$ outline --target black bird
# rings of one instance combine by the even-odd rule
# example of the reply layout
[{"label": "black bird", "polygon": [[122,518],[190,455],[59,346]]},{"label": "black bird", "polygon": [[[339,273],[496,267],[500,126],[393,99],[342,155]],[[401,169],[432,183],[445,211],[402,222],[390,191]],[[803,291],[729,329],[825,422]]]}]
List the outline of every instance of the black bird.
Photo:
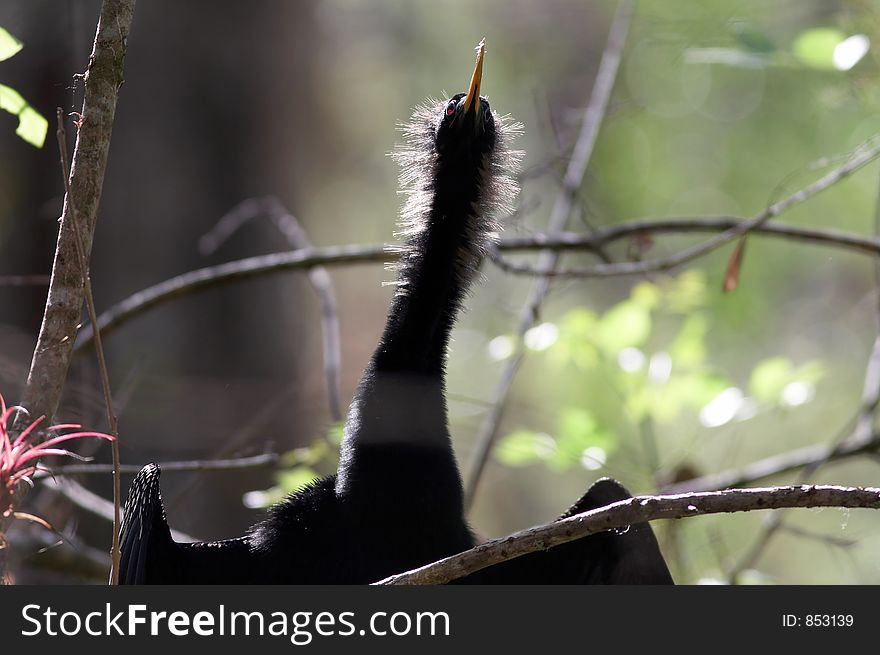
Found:
[{"label": "black bird", "polygon": [[[405,242],[400,253],[396,291],[381,340],[366,368],[349,411],[338,472],[295,493],[269,510],[268,517],[239,539],[187,545],[173,542],[159,494],[159,468],[147,465],[136,477],[129,492],[122,529],[121,583],[369,583],[471,548],[476,543],[464,516],[462,486],[448,431],[444,383],[446,353],[451,329],[496,225],[493,219],[510,205],[518,189],[512,174],[518,155],[507,148],[508,136],[518,128],[492,111],[480,91],[485,49],[481,41],[468,92],[417,108],[405,130],[406,145],[396,152],[402,167],[401,186],[409,195],[402,212]],[[466,582],[617,582],[617,569],[635,570],[634,582],[641,581],[626,544],[649,550],[650,581],[658,563],[668,573],[649,526],[634,526],[629,535],[598,535],[542,553],[526,556],[470,577]],[[611,481],[595,485],[576,507],[591,507],[627,492]],[[583,576],[585,567],[600,573]]]}]

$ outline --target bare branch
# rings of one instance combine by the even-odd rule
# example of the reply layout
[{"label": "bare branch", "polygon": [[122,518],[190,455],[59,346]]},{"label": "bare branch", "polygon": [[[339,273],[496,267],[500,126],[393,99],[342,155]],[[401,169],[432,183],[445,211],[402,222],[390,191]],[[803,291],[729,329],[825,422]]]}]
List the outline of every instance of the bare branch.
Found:
[{"label": "bare branch", "polygon": [[[525,237],[508,237],[501,240],[497,247],[499,251],[525,251],[546,249],[560,251],[592,250],[597,247],[628,238],[672,234],[702,233],[726,231],[737,227],[748,220],[742,217],[728,216],[708,216],[704,217],[662,217],[637,219],[598,229],[588,234],[565,232],[546,234],[540,233]],[[814,243],[840,248],[868,255],[880,254],[880,239],[860,236],[833,230],[795,226],[772,222],[752,228],[752,232],[774,237]]]},{"label": "bare branch", "polygon": [[[246,279],[268,273],[285,270],[308,269],[318,265],[338,265],[392,260],[395,256],[385,251],[385,246],[338,246],[326,248],[312,248],[251,257],[201,269],[182,274],[136,293],[102,313],[98,318],[99,329],[106,336],[132,318],[157,305],[173,299],[184,297],[213,286],[230,281]],[[80,351],[92,341],[92,331],[90,326],[82,329],[75,351]]]},{"label": "bare branch", "polygon": [[[65,478],[57,478],[45,477],[40,480],[41,484],[47,488],[61,494],[76,505],[96,516],[112,522],[114,518],[114,503],[94,493],[75,481]],[[172,529],[172,537],[179,542],[188,542],[199,541],[196,538]]]},{"label": "bare branch", "polygon": [[880,434],[874,433],[863,439],[847,439],[838,446],[831,444],[818,444],[783,453],[750,463],[740,468],[732,469],[662,486],[660,491],[665,494],[675,494],[707,490],[717,490],[748,485],[822,462],[831,462],[875,451],[880,448]]},{"label": "bare branch", "polygon": [[[171,471],[186,472],[226,471],[236,469],[245,469],[276,465],[281,457],[276,453],[267,453],[254,456],[225,459],[211,459],[162,462],[158,463],[163,473]],[[49,472],[42,472],[34,476],[37,480],[49,476],[103,474],[113,471],[113,465],[101,464],[75,464],[53,467]],[[138,473],[144,465],[121,465],[119,469],[121,473],[130,474]]]},{"label": "bare branch", "polygon": [[[608,104],[617,75],[622,52],[636,7],[632,0],[621,0],[618,7],[599,66],[593,89],[584,114],[579,135],[569,161],[560,191],[555,200],[548,222],[550,233],[565,229],[572,211],[576,192],[581,186]],[[524,335],[537,320],[543,301],[550,289],[551,277],[545,276],[537,281],[519,317],[515,352],[507,361],[493,392],[491,408],[484,418],[476,438],[475,447],[465,484],[465,507],[471,506],[500,425],[512,384],[525,356]],[[554,271],[561,256],[557,251],[542,253],[538,268],[543,271]]]},{"label": "bare branch", "polygon": [[0,275],[0,287],[43,286],[47,286],[50,282],[50,276],[46,275],[32,274],[34,275]]},{"label": "bare branch", "polygon": [[[105,337],[129,321],[159,304],[190,295],[211,287],[242,279],[285,271],[307,269],[316,266],[337,266],[394,261],[398,254],[382,245],[336,246],[256,256],[182,274],[136,293],[105,311],[98,318],[98,324]],[[704,217],[641,219],[598,230],[590,234],[564,232],[502,239],[497,247],[499,251],[519,251],[552,250],[557,251],[592,250],[607,243],[637,235],[728,231],[746,219],[722,217]],[[871,255],[880,253],[880,240],[837,231],[776,224],[764,224],[752,230],[768,236],[816,243],[844,249],[851,252]],[[87,325],[81,331],[74,351],[79,353],[91,343],[92,327]]]},{"label": "bare branch", "polygon": [[880,155],[880,136],[872,138],[873,145],[862,146],[854,151],[845,163],[811,184],[803,188],[781,201],[771,205],[754,217],[729,228],[719,235],[666,257],[650,260],[598,264],[590,267],[556,270],[555,266],[516,264],[504,260],[497,251],[490,251],[493,261],[503,270],[510,273],[568,278],[613,277],[640,275],[671,270],[714,251],[732,240],[763,226],[766,222],[834,185],[873,161]]},{"label": "bare branch", "polygon": [[11,530],[9,541],[16,551],[16,560],[27,562],[29,566],[43,570],[50,570],[64,574],[66,578],[81,577],[96,581],[105,581],[112,561],[107,553],[82,543],[72,535],[66,534],[61,535],[41,529]]},{"label": "bare branch", "polygon": [[880,488],[865,488],[824,485],[794,486],[731,490],[662,496],[638,496],[545,525],[521,531],[509,536],[487,542],[469,550],[408,572],[389,577],[374,584],[391,585],[411,585],[444,584],[497,563],[611,529],[623,528],[633,524],[660,519],[677,519],[710,514],[739,512],[770,509],[819,507],[880,508]]}]

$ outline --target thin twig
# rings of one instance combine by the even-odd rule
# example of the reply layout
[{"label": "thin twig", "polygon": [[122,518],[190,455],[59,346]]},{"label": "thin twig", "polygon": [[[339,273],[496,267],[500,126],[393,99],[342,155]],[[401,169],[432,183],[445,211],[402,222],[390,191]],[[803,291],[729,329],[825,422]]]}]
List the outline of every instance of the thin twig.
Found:
[{"label": "thin twig", "polygon": [[43,570],[52,570],[63,574],[66,578],[77,577],[95,581],[104,581],[110,565],[110,557],[105,551],[97,549],[79,541],[73,534],[59,534],[42,529],[23,529],[10,532],[9,541],[19,554],[19,558],[27,561],[30,566]]},{"label": "thin twig", "polygon": [[857,149],[845,164],[835,169],[816,181],[784,199],[768,207],[751,219],[731,227],[717,236],[663,258],[647,260],[600,264],[588,267],[559,270],[552,266],[520,264],[507,261],[495,250],[489,250],[495,264],[508,273],[566,278],[616,277],[640,275],[671,270],[695,259],[705,256],[729,242],[761,227],[769,220],[802,203],[839,182],[880,156],[880,137],[874,137],[875,146]]},{"label": "thin twig", "polygon": [[444,584],[497,563],[562,544],[600,532],[658,519],[677,519],[719,513],[728,513],[783,508],[834,507],[880,509],[880,488],[867,488],[824,485],[801,485],[780,487],[741,489],[662,496],[638,496],[545,525],[521,531],[506,537],[489,541],[472,549],[405,573],[392,576],[376,583],[402,585]]},{"label": "thin twig", "polygon": [[32,274],[34,275],[0,275],[0,287],[42,286],[47,286],[50,282],[50,276],[46,275]]},{"label": "thin twig", "polygon": [[[654,217],[637,219],[610,226],[598,228],[588,234],[573,232],[564,232],[504,238],[497,245],[498,251],[525,251],[545,249],[559,251],[590,251],[597,247],[628,238],[651,237],[662,234],[683,234],[727,231],[744,223],[749,219],[733,216],[707,216],[703,217]],[[813,228],[782,224],[773,222],[753,228],[753,232],[775,237],[835,246],[869,255],[880,254],[880,239],[821,228]]]},{"label": "thin twig", "polygon": [[[582,183],[608,104],[616,78],[622,52],[633,16],[635,7],[633,0],[621,0],[609,32],[607,43],[602,55],[592,93],[584,114],[579,135],[567,166],[560,191],[555,200],[548,222],[550,233],[564,230],[572,211],[576,193]],[[479,430],[465,485],[465,507],[472,505],[482,474],[498,432],[513,381],[525,356],[524,335],[537,320],[541,306],[550,288],[552,278],[543,275],[536,283],[519,317],[515,352],[507,361],[493,392],[492,405]],[[558,252],[543,252],[539,260],[539,269],[547,272],[555,270],[561,256]]]},{"label": "thin twig", "polygon": [[825,544],[833,547],[845,549],[853,547],[858,543],[858,539],[840,537],[833,535],[825,534],[805,529],[794,525],[787,524],[779,528],[782,530],[793,535]]},{"label": "thin twig", "polygon": [[[164,473],[171,471],[188,472],[226,471],[236,469],[247,469],[274,465],[278,463],[280,458],[277,453],[266,453],[253,456],[225,459],[212,459],[162,462],[157,463]],[[35,475],[35,479],[51,476],[101,474],[114,471],[113,464],[74,464],[53,467],[50,471],[41,472]],[[120,465],[119,472],[125,474],[134,474],[139,472],[145,465]]]},{"label": "thin twig", "polygon": [[847,439],[838,446],[822,443],[790,451],[750,463],[740,468],[732,469],[662,486],[660,491],[665,494],[675,494],[707,490],[717,490],[748,485],[820,463],[828,463],[871,452],[880,449],[880,434],[874,433],[862,440]]},{"label": "thin twig", "polygon": [[[247,258],[187,272],[138,292],[103,312],[98,318],[99,329],[106,336],[132,318],[157,305],[233,280],[242,280],[261,275],[286,270],[308,269],[318,265],[345,264],[386,261],[395,257],[382,246],[337,246],[275,253]],[[90,325],[81,330],[76,346],[77,353],[89,345],[93,332]]]},{"label": "thin twig", "polygon": [[[269,217],[285,238],[293,251],[311,249],[312,245],[300,223],[275,196],[245,199],[222,217],[213,228],[199,240],[199,249],[204,254],[212,253],[239,228],[249,221],[261,216]],[[331,419],[336,423],[342,420],[342,404],[339,383],[341,364],[341,342],[337,303],[332,281],[326,268],[322,266],[315,266],[308,269],[307,277],[321,305],[321,319],[324,365]]]},{"label": "thin twig", "polygon": [[[82,485],[73,480],[66,478],[60,478],[44,477],[39,482],[44,486],[49,489],[61,494],[76,505],[94,515],[109,521],[114,521],[115,508],[113,503],[94,493]],[[198,539],[182,532],[172,529],[171,534],[175,541],[182,542],[189,542],[198,541]]]},{"label": "thin twig", "polygon": [[[112,585],[118,585],[119,565],[121,556],[119,540],[119,532],[121,516],[121,502],[119,436],[118,420],[113,408],[112,396],[109,383],[109,377],[100,333],[98,329],[93,339],[110,433],[114,438],[111,442],[113,477],[113,491],[114,519],[112,527],[112,535],[110,581]],[[90,275],[90,266],[81,237],[78,213],[71,193],[67,157],[67,144],[63,110],[59,107],[56,111],[57,125],[57,137],[66,198],[70,208],[70,217],[72,221],[75,248],[83,273],[83,288],[89,319],[92,324],[97,324],[97,319]]]}]

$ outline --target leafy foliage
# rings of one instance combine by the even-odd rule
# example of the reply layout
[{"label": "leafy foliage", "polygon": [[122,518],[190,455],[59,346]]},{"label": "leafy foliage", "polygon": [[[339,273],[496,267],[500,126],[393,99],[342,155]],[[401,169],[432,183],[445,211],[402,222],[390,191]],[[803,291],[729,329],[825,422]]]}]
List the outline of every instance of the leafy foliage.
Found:
[{"label": "leafy foliage", "polygon": [[245,505],[254,508],[267,507],[281,500],[289,494],[297,491],[336,469],[338,462],[338,452],[343,436],[343,423],[334,423],[329,426],[325,435],[315,440],[311,445],[291,450],[282,455],[279,469],[273,486],[267,489],[248,492],[243,499]]},{"label": "leafy foliage", "polygon": [[[15,133],[23,139],[38,148],[43,147],[48,129],[48,122],[40,113],[29,104],[25,100],[16,90],[0,83],[0,108],[18,117],[19,122]],[[10,58],[22,49],[23,44],[7,31],[0,26],[0,61]]]},{"label": "leafy foliage", "polygon": [[675,277],[637,283],[626,298],[599,315],[583,307],[572,309],[558,321],[559,337],[549,350],[546,364],[560,372],[567,367],[576,368],[577,385],[587,387],[599,381],[612,387],[621,399],[626,414],[622,421],[606,421],[594,414],[588,404],[562,407],[553,432],[519,427],[500,440],[494,453],[497,460],[506,466],[523,466],[540,462],[557,472],[577,467],[598,470],[617,449],[623,433],[648,424],[660,426],[671,425],[684,411],[693,414],[705,428],[717,427],[735,420],[747,420],[755,415],[756,407],[796,406],[812,399],[812,386],[825,374],[823,364],[814,360],[798,366],[780,355],[757,363],[751,372],[747,396],[730,378],[707,362],[707,340],[712,326],[706,306],[709,296],[703,271],[691,269]]}]

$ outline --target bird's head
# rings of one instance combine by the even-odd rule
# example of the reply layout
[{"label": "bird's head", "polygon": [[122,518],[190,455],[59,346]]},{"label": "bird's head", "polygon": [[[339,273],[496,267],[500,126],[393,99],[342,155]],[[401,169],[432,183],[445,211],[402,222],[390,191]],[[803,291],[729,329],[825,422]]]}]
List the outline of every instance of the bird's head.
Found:
[{"label": "bird's head", "polygon": [[481,41],[477,47],[477,56],[475,66],[467,92],[454,95],[443,105],[439,106],[441,116],[436,128],[435,147],[439,156],[461,157],[468,158],[478,163],[495,149],[496,141],[496,130],[495,121],[488,101],[480,93],[485,53],[485,42]]},{"label": "bird's head", "polygon": [[[508,142],[522,130],[509,116],[496,114],[480,94],[486,45],[481,41],[477,48],[476,61],[467,91],[453,96],[445,101],[430,100],[416,108],[409,122],[401,126],[406,140],[393,153],[401,166],[400,185],[407,197],[401,212],[401,229],[397,234],[406,240],[401,248],[399,290],[406,290],[410,262],[419,260],[427,247],[424,241],[428,229],[434,225],[460,230],[465,238],[459,242],[464,250],[456,255],[460,265],[457,270],[462,280],[471,278],[489,242],[500,229],[498,220],[510,211],[518,189],[515,176],[522,153],[508,149]],[[459,217],[458,221],[441,220],[444,216]]]}]

